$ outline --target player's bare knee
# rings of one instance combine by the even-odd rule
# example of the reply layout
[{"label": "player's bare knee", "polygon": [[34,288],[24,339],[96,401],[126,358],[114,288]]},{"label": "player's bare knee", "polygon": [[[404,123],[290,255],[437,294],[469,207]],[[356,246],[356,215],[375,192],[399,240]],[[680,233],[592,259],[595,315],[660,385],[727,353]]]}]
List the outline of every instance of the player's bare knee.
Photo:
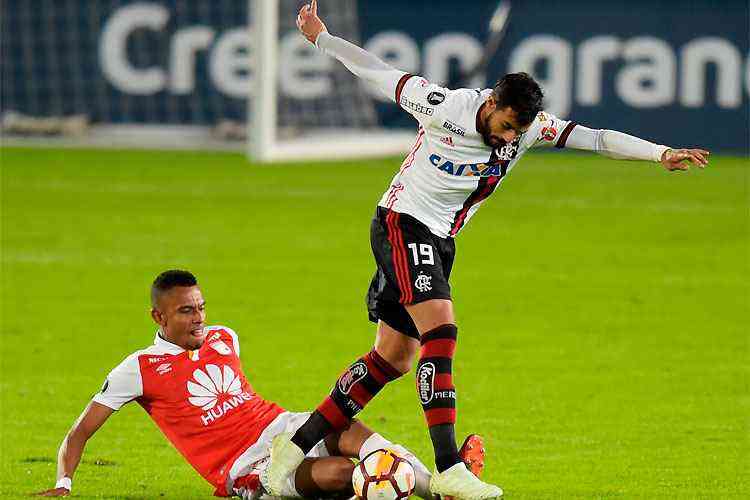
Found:
[{"label": "player's bare knee", "polygon": [[398,349],[392,348],[382,348],[379,346],[375,348],[378,353],[391,367],[402,375],[408,373],[411,369],[417,350],[416,348],[411,349],[411,346]]},{"label": "player's bare knee", "polygon": [[399,373],[403,375],[410,371],[419,348],[419,341],[392,328],[385,323],[381,322],[379,326],[375,344],[375,349],[378,354]]},{"label": "player's bare knee", "polygon": [[452,301],[445,299],[433,299],[416,304],[406,306],[407,311],[411,317],[420,333],[422,334],[435,328],[447,324],[455,324],[455,317],[454,315]]}]

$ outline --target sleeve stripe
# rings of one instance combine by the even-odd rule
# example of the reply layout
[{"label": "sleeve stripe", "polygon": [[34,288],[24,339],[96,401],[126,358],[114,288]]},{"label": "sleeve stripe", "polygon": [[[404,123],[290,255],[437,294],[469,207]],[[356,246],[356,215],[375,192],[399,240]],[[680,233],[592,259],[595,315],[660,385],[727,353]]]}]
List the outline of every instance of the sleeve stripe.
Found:
[{"label": "sleeve stripe", "polygon": [[409,79],[416,75],[410,74],[404,74],[399,81],[396,87],[395,96],[395,100],[397,104],[400,102],[401,94],[405,85]]},{"label": "sleeve stripe", "polygon": [[557,148],[564,148],[567,140],[570,134],[574,128],[578,123],[571,121],[566,127],[561,134],[555,146]]}]

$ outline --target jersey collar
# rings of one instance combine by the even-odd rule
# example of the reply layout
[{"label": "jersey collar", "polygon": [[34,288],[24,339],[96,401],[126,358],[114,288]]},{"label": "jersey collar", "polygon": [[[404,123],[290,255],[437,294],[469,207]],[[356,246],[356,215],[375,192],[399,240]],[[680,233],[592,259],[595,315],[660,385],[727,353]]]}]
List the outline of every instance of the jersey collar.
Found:
[{"label": "jersey collar", "polygon": [[156,333],[155,336],[154,344],[164,351],[169,354],[178,354],[184,352],[185,350],[179,346],[170,342],[163,338],[162,333],[160,328]]},{"label": "jersey collar", "polygon": [[487,97],[491,94],[492,90],[490,89],[486,89],[480,92],[477,88],[478,95],[479,105],[476,112],[475,119],[475,126],[477,133],[481,136],[483,136],[483,125],[480,118],[481,113],[485,106]]}]

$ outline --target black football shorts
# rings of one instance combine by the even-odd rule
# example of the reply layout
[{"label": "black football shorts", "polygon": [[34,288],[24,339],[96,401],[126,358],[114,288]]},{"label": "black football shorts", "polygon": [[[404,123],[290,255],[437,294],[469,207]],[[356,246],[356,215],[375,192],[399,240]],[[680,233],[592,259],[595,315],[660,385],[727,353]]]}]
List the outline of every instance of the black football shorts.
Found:
[{"label": "black football shorts", "polygon": [[377,323],[380,319],[393,328],[414,338],[419,339],[419,333],[404,306],[418,303],[431,299],[451,299],[449,278],[455,255],[455,243],[453,238],[441,238],[433,234],[426,226],[410,215],[399,213],[379,206],[371,225],[371,244],[377,267],[369,288],[366,299],[370,320]]}]

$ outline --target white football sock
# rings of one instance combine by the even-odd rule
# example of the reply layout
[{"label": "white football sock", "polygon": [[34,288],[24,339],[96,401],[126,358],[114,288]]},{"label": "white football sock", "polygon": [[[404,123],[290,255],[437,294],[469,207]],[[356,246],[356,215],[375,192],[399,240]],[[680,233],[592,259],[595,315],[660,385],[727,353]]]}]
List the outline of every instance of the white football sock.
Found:
[{"label": "white football sock", "polygon": [[360,460],[364,459],[368,455],[373,452],[379,449],[387,449],[393,446],[393,443],[384,438],[378,433],[373,433],[370,437],[366,439],[359,451],[359,456]]}]

